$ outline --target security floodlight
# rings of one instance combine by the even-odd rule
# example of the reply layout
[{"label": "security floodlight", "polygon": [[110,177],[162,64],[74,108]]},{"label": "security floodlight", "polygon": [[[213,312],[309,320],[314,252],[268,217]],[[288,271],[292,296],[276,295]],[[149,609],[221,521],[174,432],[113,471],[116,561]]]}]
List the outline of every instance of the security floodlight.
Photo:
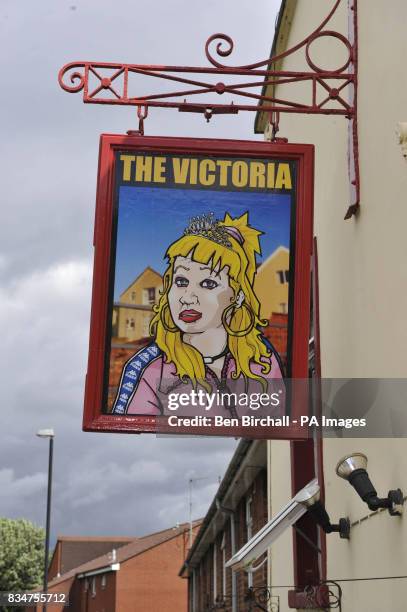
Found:
[{"label": "security floodlight", "polygon": [[299,492],[294,499],[305,506],[308,511],[314,519],[323,529],[325,533],[338,532],[342,539],[349,539],[350,531],[350,524],[349,519],[341,518],[338,524],[332,524],[328,514],[324,506],[320,500],[320,487],[315,480],[315,486],[307,487]]},{"label": "security floodlight", "polygon": [[368,461],[365,454],[356,452],[352,454],[345,457],[338,462],[336,469],[337,475],[345,479],[349,479],[350,475],[357,470],[366,470]]},{"label": "security floodlight", "polygon": [[402,491],[399,489],[389,491],[387,498],[379,498],[366,470],[368,461],[366,455],[356,452],[342,458],[338,463],[336,467],[336,474],[340,477],[348,481],[354,488],[363,501],[367,504],[370,510],[375,511],[381,508],[387,508],[391,516],[400,516],[403,512],[404,497]]},{"label": "security floodlight", "polygon": [[52,428],[47,428],[49,429],[43,429],[39,430],[36,434],[38,437],[45,438],[52,438],[55,436],[54,431]]},{"label": "security floodlight", "polygon": [[339,525],[331,525],[328,514],[320,501],[320,488],[315,478],[296,494],[294,498],[231,558],[226,564],[226,567],[231,567],[234,571],[252,565],[277,539],[285,531],[294,524],[308,511],[312,514],[317,523],[328,533],[335,531],[339,532],[342,537],[349,537],[349,523],[348,519],[341,519]]},{"label": "security floodlight", "polygon": [[316,478],[305,487],[296,494],[294,498],[295,501],[302,504],[307,508],[309,508],[320,499],[320,488]]}]

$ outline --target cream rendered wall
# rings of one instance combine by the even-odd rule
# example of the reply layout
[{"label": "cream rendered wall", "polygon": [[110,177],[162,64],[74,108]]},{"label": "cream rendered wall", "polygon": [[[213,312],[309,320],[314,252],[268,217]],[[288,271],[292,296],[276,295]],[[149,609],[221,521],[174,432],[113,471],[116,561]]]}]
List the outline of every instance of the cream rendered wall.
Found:
[{"label": "cream rendered wall", "polygon": [[[269,519],[281,510],[291,498],[290,445],[284,441],[274,441],[268,444],[268,477],[269,505],[268,509]],[[269,560],[268,569],[269,573],[268,584],[281,586],[294,584],[294,578],[292,558],[293,554],[293,546],[292,529],[285,532],[274,544],[269,551]],[[280,596],[280,612],[287,610],[287,588],[272,588],[272,596]]]},{"label": "cream rendered wall", "polygon": [[[407,226],[407,167],[395,134],[398,121],[407,121],[407,80],[403,77],[407,48],[405,25],[407,21],[407,3],[403,0],[359,0],[359,124],[361,187],[361,210],[358,219],[343,220],[349,201],[347,169],[347,121],[344,117],[282,116],[279,135],[288,137],[290,142],[314,143],[316,148],[315,211],[314,233],[318,238],[322,369],[324,377],[406,377],[407,311],[407,252],[405,234]],[[385,511],[353,527],[350,542],[340,541],[336,535],[328,536],[328,578],[345,578],[407,575],[407,520],[390,517]],[[390,488],[400,487],[407,492],[407,444],[406,440],[326,440],[324,444],[324,466],[326,482],[327,508],[333,519],[348,515],[354,522],[370,512],[349,485],[334,475],[334,467],[341,456],[354,450],[364,451],[368,455],[370,473],[379,493],[385,495]],[[406,580],[344,583],[343,611],[385,611],[400,612],[406,610]],[[301,40],[319,24],[333,3],[325,0],[298,0],[289,36],[288,48]],[[286,478],[277,486],[282,457],[288,455],[283,443],[271,442],[270,457],[272,507],[283,504],[291,497],[290,482]],[[280,563],[274,547],[270,584],[280,584],[286,567],[285,581],[292,577],[292,562],[282,553]],[[324,55],[324,67],[335,67],[335,56],[343,58],[341,48],[332,41],[311,51],[314,60]],[[342,0],[343,8],[327,28],[347,32],[346,1]],[[306,66],[301,53],[284,61],[284,69],[300,70]],[[297,86],[298,99],[302,99],[304,86]],[[287,610],[286,598],[282,597],[281,610]],[[277,94],[284,98],[282,86]]]}]

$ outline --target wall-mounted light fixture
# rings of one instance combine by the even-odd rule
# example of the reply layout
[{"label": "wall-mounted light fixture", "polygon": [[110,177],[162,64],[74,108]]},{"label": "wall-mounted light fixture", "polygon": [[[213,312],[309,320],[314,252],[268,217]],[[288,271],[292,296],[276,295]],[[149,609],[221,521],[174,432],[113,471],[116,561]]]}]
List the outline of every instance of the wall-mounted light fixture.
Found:
[{"label": "wall-mounted light fixture", "polygon": [[389,491],[387,498],[379,498],[366,470],[368,461],[366,456],[362,453],[356,452],[342,458],[338,463],[336,467],[336,474],[340,477],[348,481],[354,488],[363,501],[367,504],[370,510],[376,511],[382,508],[387,508],[391,516],[398,516],[402,515],[404,501],[403,492],[399,489]]},{"label": "wall-mounted light fixture", "polygon": [[328,533],[339,532],[341,538],[349,538],[350,523],[348,519],[340,519],[338,525],[332,525],[325,509],[320,500],[320,486],[315,478],[298,492],[292,500],[245,544],[241,549],[236,552],[226,564],[226,567],[230,567],[234,571],[250,567],[288,528],[292,526],[307,512],[313,514],[315,521]]},{"label": "wall-mounted light fixture", "polygon": [[323,504],[320,500],[320,488],[316,484],[315,489],[312,493],[308,489],[304,489],[294,498],[300,503],[306,507],[309,513],[315,521],[327,534],[335,532],[339,533],[341,539],[349,539],[350,535],[350,522],[348,518],[340,518],[338,524],[333,524],[330,522],[330,518]]}]

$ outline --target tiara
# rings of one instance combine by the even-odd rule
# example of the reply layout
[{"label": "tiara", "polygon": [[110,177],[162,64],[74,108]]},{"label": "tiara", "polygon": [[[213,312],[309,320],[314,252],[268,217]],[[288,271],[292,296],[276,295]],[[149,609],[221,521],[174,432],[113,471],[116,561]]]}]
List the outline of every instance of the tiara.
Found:
[{"label": "tiara", "polygon": [[241,243],[243,242],[243,238],[240,233],[236,228],[230,228],[220,224],[219,220],[214,218],[214,212],[206,213],[191,218],[188,225],[184,231],[184,235],[194,235],[201,236],[228,248],[232,248],[232,244],[229,239],[231,236]]}]

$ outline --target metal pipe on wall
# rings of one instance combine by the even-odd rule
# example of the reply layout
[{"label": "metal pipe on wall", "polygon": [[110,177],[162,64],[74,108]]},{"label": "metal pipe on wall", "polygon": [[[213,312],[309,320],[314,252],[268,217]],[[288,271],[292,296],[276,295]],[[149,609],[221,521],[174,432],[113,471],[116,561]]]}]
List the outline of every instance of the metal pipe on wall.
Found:
[{"label": "metal pipe on wall", "polygon": [[[237,573],[232,571],[232,612],[238,612],[237,604],[238,606],[237,597]],[[230,515],[231,539],[231,544],[232,556],[236,553],[235,531],[235,517],[233,512]]]}]

